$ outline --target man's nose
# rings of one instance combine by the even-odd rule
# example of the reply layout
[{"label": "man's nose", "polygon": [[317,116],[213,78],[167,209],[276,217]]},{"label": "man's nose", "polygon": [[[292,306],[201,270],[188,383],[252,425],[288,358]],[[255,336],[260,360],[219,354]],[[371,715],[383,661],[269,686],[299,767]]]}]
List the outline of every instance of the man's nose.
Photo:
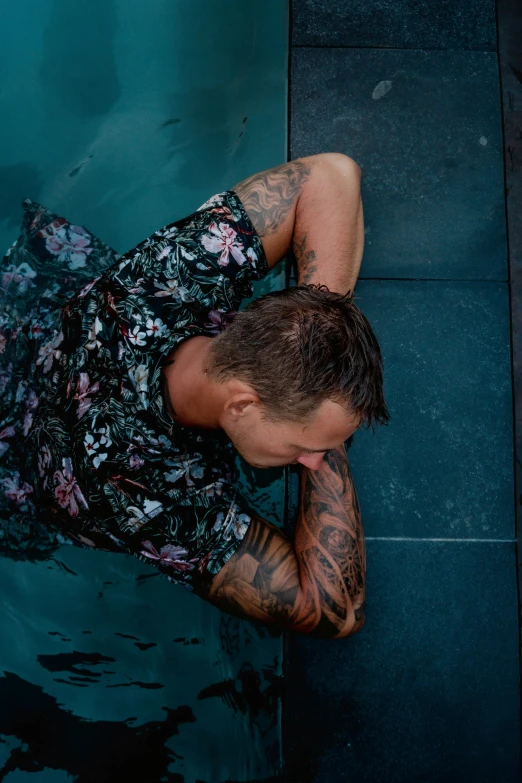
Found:
[{"label": "man's nose", "polygon": [[321,466],[325,452],[320,453],[304,455],[298,458],[296,461],[312,470],[317,470]]}]

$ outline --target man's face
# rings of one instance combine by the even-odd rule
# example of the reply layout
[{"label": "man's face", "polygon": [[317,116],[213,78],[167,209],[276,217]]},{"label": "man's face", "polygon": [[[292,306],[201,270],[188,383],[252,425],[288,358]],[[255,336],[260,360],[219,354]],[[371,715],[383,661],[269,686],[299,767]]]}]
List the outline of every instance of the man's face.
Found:
[{"label": "man's face", "polygon": [[281,423],[275,424],[262,419],[262,406],[259,402],[246,405],[241,414],[228,416],[223,423],[223,427],[240,455],[253,467],[264,468],[300,463],[311,469],[318,469],[327,451],[341,446],[358,428],[359,422],[355,416],[347,414],[340,405],[330,400],[326,400],[321,405],[314,416],[307,425],[296,423]]}]

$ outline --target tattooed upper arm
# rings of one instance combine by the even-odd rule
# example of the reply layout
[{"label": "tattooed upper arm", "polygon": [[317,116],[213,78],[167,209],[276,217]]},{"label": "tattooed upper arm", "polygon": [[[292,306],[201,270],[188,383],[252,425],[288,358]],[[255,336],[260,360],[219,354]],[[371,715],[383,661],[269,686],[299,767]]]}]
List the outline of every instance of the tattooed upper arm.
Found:
[{"label": "tattooed upper arm", "polygon": [[253,175],[237,184],[232,188],[239,196],[249,217],[261,239],[270,269],[290,251],[295,221],[296,205],[304,185],[310,178],[314,169],[313,163],[308,159],[297,159],[281,165]]},{"label": "tattooed upper arm", "polygon": [[298,563],[291,543],[280,529],[263,519],[253,516],[241,545],[235,553],[206,586],[196,590],[202,597],[229,613],[277,626],[282,630],[291,626],[296,615],[300,588]]}]

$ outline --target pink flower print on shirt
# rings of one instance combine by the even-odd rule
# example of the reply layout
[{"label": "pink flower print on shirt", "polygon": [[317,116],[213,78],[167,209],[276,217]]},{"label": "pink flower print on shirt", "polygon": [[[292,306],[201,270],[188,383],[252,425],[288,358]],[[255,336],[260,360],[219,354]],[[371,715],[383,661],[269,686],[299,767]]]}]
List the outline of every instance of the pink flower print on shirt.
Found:
[{"label": "pink flower print on shirt", "polygon": [[24,436],[27,436],[33,422],[33,413],[37,407],[39,403],[39,399],[34,391],[35,390],[30,389],[28,395],[25,402],[26,408],[24,418],[24,426],[23,428]]},{"label": "pink flower print on shirt", "polygon": [[63,508],[67,508],[69,514],[74,517],[78,516],[79,508],[78,502],[85,508],[89,508],[87,502],[72,472],[72,462],[70,458],[65,458],[62,460],[63,470],[54,472],[54,480],[58,483],[55,489],[55,496],[59,504]]},{"label": "pink flower print on shirt", "polygon": [[63,334],[61,331],[53,337],[54,338],[40,347],[39,354],[36,364],[39,365],[43,364],[43,372],[46,373],[50,371],[54,359],[59,359],[62,352],[57,348],[63,340]]},{"label": "pink flower print on shirt", "polygon": [[77,417],[79,421],[89,409],[92,403],[91,395],[99,391],[99,383],[96,382],[90,386],[90,380],[88,374],[89,373],[81,372],[77,384],[77,388],[73,399],[78,401]]},{"label": "pink flower print on shirt", "polygon": [[77,295],[80,298],[84,298],[89,292],[100,278],[100,276],[90,282],[79,291]]},{"label": "pink flower print on shirt", "polygon": [[139,554],[150,559],[158,561],[167,566],[171,567],[180,572],[193,570],[198,559],[195,558],[188,561],[180,559],[183,555],[187,555],[188,551],[182,547],[169,544],[161,547],[159,554],[150,541],[146,540],[141,542],[142,550]]},{"label": "pink flower print on shirt", "polygon": [[211,310],[208,315],[209,321],[203,325],[208,329],[211,334],[217,334],[225,330],[232,322],[237,314],[237,311],[224,312],[220,310]]},{"label": "pink flower print on shirt", "polygon": [[30,230],[31,232],[35,230],[35,229],[38,225],[40,221],[40,219],[44,211],[43,209],[39,209],[30,225]]},{"label": "pink flower print on shirt", "polygon": [[138,469],[142,467],[145,463],[143,459],[137,454],[132,454],[130,458],[129,459],[129,464],[131,469]]},{"label": "pink flower print on shirt", "polygon": [[1,441],[7,438],[13,437],[15,433],[14,426],[9,426],[0,431],[0,457],[9,449],[9,444]]},{"label": "pink flower print on shirt", "polygon": [[5,289],[13,282],[18,284],[18,293],[25,293],[29,288],[34,287],[32,279],[36,277],[36,273],[25,261],[18,266],[11,265],[2,275],[3,288]]},{"label": "pink flower print on shirt", "polygon": [[230,208],[223,204],[221,206],[217,206],[212,209],[212,213],[218,216],[223,218],[228,221],[238,220],[239,216],[233,214]]},{"label": "pink flower print on shirt", "polygon": [[127,449],[127,453],[131,454],[129,461],[130,467],[136,469],[143,466],[145,462],[141,455],[153,455],[154,458],[159,455],[164,451],[169,451],[172,445],[169,439],[162,434],[157,439],[151,437],[146,440],[140,435],[136,435],[132,437],[132,441]]},{"label": "pink flower print on shirt", "polygon": [[52,235],[46,237],[46,247],[52,254],[57,255],[59,263],[68,263],[70,269],[74,270],[85,267],[87,256],[91,254],[94,248],[90,247],[91,236],[82,226],[70,225],[68,231],[65,226],[55,229]]},{"label": "pink flower print on shirt", "polygon": [[205,556],[200,559],[197,565],[197,570],[201,573],[203,573],[207,568],[209,562],[215,550],[213,548],[212,550],[205,555]]},{"label": "pink flower print on shirt", "polygon": [[4,494],[18,505],[24,504],[29,494],[33,493],[33,487],[25,481],[20,484],[20,476],[18,470],[12,474],[12,478],[7,476],[2,482],[4,489]]},{"label": "pink flower print on shirt", "polygon": [[206,250],[216,254],[220,254],[218,261],[219,266],[226,266],[229,262],[230,253],[239,265],[245,264],[246,259],[240,244],[236,243],[237,232],[229,225],[223,222],[218,223],[214,222],[209,224],[208,229],[211,235],[207,235],[203,236],[201,241]]}]

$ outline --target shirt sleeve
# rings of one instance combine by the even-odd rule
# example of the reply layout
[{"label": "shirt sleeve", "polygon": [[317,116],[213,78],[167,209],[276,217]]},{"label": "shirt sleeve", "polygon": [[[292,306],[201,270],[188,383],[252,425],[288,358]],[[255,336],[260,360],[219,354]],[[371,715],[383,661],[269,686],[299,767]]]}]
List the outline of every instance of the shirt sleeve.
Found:
[{"label": "shirt sleeve", "polygon": [[[186,495],[169,505],[148,501],[149,506],[154,506],[150,520],[132,519],[133,524],[140,527],[131,535],[126,535],[126,547],[129,552],[148,564],[156,567],[173,582],[179,583],[193,591],[200,579],[207,580],[220,570],[240,546],[252,519],[252,514],[245,501],[229,481],[221,482],[219,487],[209,486]],[[132,506],[131,511],[136,515],[136,508]]]},{"label": "shirt sleeve", "polygon": [[110,275],[120,286],[147,306],[154,318],[158,318],[171,331],[189,325],[204,327],[212,334],[217,333],[229,314],[237,312],[242,300],[253,295],[252,283],[268,274],[268,264],[261,240],[236,193],[229,190],[213,196],[190,215],[164,227],[123,255],[111,269]]}]

